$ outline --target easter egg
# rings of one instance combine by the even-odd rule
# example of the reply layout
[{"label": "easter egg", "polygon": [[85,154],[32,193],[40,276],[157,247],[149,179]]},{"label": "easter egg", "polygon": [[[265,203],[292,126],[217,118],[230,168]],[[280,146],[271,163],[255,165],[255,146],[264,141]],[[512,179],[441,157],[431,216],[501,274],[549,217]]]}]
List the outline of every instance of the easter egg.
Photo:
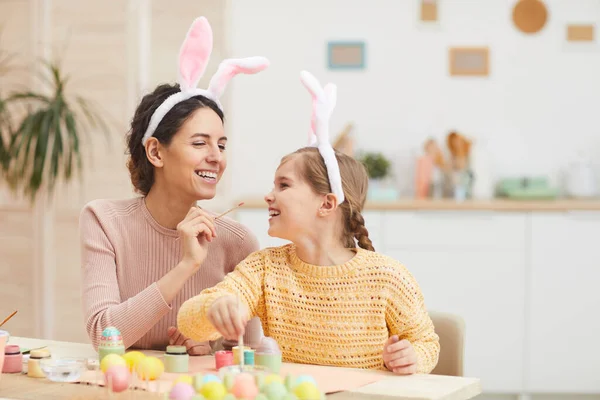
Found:
[{"label": "easter egg", "polygon": [[228,373],[223,376],[223,383],[225,387],[228,391],[233,387],[234,381],[234,377],[232,374]]},{"label": "easter egg", "polygon": [[145,358],[146,356],[145,354],[139,351],[131,351],[126,353],[125,353],[122,357],[126,362],[130,372],[132,372],[136,369],[137,365],[141,359]]},{"label": "easter egg", "polygon": [[315,380],[312,376],[308,375],[301,375],[297,377],[295,381],[295,385],[299,385],[301,383],[306,382],[310,382],[314,385],[317,386],[317,384]]},{"label": "easter egg", "polygon": [[140,360],[137,366],[136,371],[138,375],[141,380],[154,380],[158,378],[163,374],[164,370],[164,366],[161,360],[155,357],[151,356],[150,357],[146,357]]},{"label": "easter egg", "polygon": [[267,396],[268,400],[277,400],[282,399],[287,392],[287,390],[283,383],[276,381],[270,383],[265,385],[262,390],[263,394]]},{"label": "easter egg", "polygon": [[193,380],[192,376],[186,375],[180,375],[174,380],[173,385],[175,385],[179,383],[185,383],[191,386],[193,386]]},{"label": "easter egg", "polygon": [[230,393],[228,393],[228,395],[227,393],[223,399],[224,400],[237,400],[236,396]]},{"label": "easter egg", "polygon": [[312,382],[306,381],[295,386],[293,393],[297,396],[299,400],[312,400],[321,398],[321,394],[317,387]]},{"label": "easter egg", "polygon": [[191,400],[195,394],[195,389],[189,384],[184,382],[180,382],[175,384],[171,390],[169,394],[169,399],[174,400]]},{"label": "easter egg", "polygon": [[264,383],[268,385],[269,384],[272,382],[279,382],[283,384],[284,383],[284,379],[279,375],[275,374],[270,374],[266,376],[265,379]]},{"label": "easter egg", "polygon": [[208,374],[203,377],[203,383],[205,384],[211,382],[216,382],[221,383],[221,381],[219,377],[213,374]]},{"label": "easter egg", "polygon": [[227,392],[223,384],[219,382],[213,381],[204,384],[201,389],[200,394],[204,396],[208,400],[223,400]]},{"label": "easter egg", "polygon": [[236,376],[234,384],[230,391],[234,395],[239,398],[249,399],[253,399],[258,393],[258,389],[255,382],[253,376],[247,373],[242,373]]},{"label": "easter egg", "polygon": [[110,353],[112,354],[107,354],[102,360],[100,364],[100,368],[104,374],[111,366],[119,365],[126,366],[127,366],[127,364],[125,360],[120,355]]},{"label": "easter egg", "polygon": [[267,396],[264,394],[261,393],[257,394],[254,398],[254,400],[269,400]]},{"label": "easter egg", "polygon": [[[283,400],[299,400],[297,396],[294,393],[288,392],[280,399]],[[320,399],[320,398],[316,399],[313,400],[321,400]],[[314,399],[310,399],[312,400]]]},{"label": "easter egg", "polygon": [[129,386],[130,382],[131,375],[129,370],[126,365],[112,365],[106,370],[105,375],[105,385],[110,388],[112,388],[112,391],[118,393],[127,390]]}]

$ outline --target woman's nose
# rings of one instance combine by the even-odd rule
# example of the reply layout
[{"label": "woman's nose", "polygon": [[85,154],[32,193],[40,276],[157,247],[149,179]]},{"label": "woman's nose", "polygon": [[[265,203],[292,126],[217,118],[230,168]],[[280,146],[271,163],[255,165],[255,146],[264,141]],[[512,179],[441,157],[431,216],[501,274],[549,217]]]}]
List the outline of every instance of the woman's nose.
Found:
[{"label": "woman's nose", "polygon": [[269,193],[265,195],[264,200],[269,204],[273,202],[273,196],[272,191],[270,192]]}]

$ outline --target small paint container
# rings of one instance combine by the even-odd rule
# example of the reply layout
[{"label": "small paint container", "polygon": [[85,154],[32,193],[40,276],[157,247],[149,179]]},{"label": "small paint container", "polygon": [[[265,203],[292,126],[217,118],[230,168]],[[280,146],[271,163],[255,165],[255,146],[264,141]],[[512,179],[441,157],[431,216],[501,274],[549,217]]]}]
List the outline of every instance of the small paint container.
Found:
[{"label": "small paint container", "polygon": [[45,376],[41,368],[40,364],[40,360],[48,358],[51,356],[49,350],[45,349],[40,349],[36,350],[31,350],[30,355],[28,362],[28,376],[34,378],[44,378]]},{"label": "small paint container", "polygon": [[[232,350],[233,354],[233,362],[236,366],[237,365],[241,363],[240,358],[240,350],[239,346],[234,346]],[[251,348],[246,346],[243,346],[242,351],[249,350],[251,350]]]},{"label": "small paint container", "polygon": [[233,353],[232,351],[220,350],[222,351],[216,351],[215,354],[215,366],[217,370],[218,370],[223,367],[232,365],[234,364],[234,360]]},{"label": "small paint container", "polygon": [[169,345],[171,346],[167,346],[164,358],[164,362],[165,372],[172,373],[187,373],[189,369],[189,355],[187,354],[187,350],[185,346]]},{"label": "small paint container", "polygon": [[279,373],[281,368],[282,362],[282,357],[281,353],[256,353],[255,358],[256,358],[255,363],[260,366],[266,367],[270,372],[277,374]]},{"label": "small paint container", "polygon": [[5,357],[4,364],[2,369],[2,373],[22,373],[22,365],[23,359],[22,354],[18,345],[7,345],[5,348]]},{"label": "small paint container", "polygon": [[245,349],[244,352],[244,364],[247,365],[254,365],[255,362],[254,357],[255,351],[252,349]]}]

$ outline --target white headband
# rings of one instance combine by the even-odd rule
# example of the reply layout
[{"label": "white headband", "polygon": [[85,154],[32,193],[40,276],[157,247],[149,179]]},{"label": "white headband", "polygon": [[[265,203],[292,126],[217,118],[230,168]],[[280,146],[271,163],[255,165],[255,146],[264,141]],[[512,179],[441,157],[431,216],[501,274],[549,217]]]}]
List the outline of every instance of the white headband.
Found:
[{"label": "white headband", "polygon": [[212,51],[213,37],[211,26],[205,17],[199,17],[194,20],[188,31],[180,50],[178,64],[178,81],[181,91],[170,96],[155,110],[142,140],[143,146],[154,133],[157,127],[166,114],[177,104],[198,95],[204,96],[214,101],[222,111],[223,108],[219,100],[228,82],[239,73],[254,74],[263,70],[269,66],[269,61],[263,57],[251,57],[239,59],[227,59],[221,62],[217,71],[211,79],[207,89],[196,88],[204,73]]},{"label": "white headband", "polygon": [[313,147],[317,147],[323,159],[327,169],[330,184],[333,194],[338,198],[338,204],[343,203],[345,198],[343,192],[342,181],[338,164],[335,152],[330,142],[329,135],[329,121],[336,104],[337,94],[337,86],[329,82],[323,89],[319,82],[312,74],[307,71],[301,71],[301,81],[311,94],[312,100],[313,110],[309,135],[309,146]]}]

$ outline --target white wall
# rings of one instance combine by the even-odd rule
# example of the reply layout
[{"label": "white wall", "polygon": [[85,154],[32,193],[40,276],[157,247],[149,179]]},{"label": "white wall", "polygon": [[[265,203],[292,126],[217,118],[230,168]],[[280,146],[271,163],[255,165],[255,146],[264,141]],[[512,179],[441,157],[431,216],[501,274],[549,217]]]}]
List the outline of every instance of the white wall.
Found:
[{"label": "white wall", "polygon": [[[600,105],[600,53],[597,43],[579,46],[565,42],[566,23],[595,23],[600,17],[600,0],[545,0],[549,10],[549,20],[542,32],[532,36],[524,35],[513,26],[511,17],[513,0],[439,0],[439,25],[431,27],[418,22],[419,0],[307,0],[300,2],[268,0],[231,0],[231,53],[235,56],[264,55],[271,60],[271,67],[259,76],[235,78],[231,91],[233,113],[228,115],[232,136],[232,193],[234,197],[262,194],[270,188],[274,171],[280,157],[305,144],[310,112],[309,96],[299,81],[299,70],[308,69],[323,82],[332,81],[338,85],[338,104],[332,119],[331,133],[339,132],[347,121],[355,121],[357,145],[363,149],[382,150],[397,161],[396,174],[401,186],[411,185],[410,158],[429,135],[443,139],[452,128],[484,142],[490,147],[496,175],[548,174],[553,179],[578,149],[592,150],[594,155],[600,155],[600,124],[596,116]],[[490,78],[451,78],[448,73],[447,55],[449,46],[490,46]],[[367,46],[367,66],[365,71],[331,71],[327,69],[326,42],[339,39],[364,40]]]}]

